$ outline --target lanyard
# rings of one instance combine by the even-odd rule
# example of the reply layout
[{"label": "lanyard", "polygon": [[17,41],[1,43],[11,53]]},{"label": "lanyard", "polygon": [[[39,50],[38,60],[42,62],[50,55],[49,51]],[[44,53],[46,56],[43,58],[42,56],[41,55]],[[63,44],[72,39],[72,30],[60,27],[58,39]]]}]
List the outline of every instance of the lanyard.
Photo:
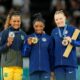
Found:
[{"label": "lanyard", "polygon": [[63,33],[61,33],[61,31],[59,27],[58,26],[58,30],[60,38],[66,37],[66,34],[65,33],[67,28],[67,24],[64,28]]}]

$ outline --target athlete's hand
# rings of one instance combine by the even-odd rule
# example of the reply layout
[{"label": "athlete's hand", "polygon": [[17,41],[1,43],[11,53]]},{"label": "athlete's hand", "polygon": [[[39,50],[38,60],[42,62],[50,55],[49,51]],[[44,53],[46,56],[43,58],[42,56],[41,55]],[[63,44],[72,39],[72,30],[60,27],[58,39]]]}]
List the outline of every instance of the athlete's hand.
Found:
[{"label": "athlete's hand", "polygon": [[14,38],[12,37],[8,37],[7,42],[7,46],[11,46],[13,42]]},{"label": "athlete's hand", "polygon": [[28,40],[28,44],[31,45],[32,45],[32,37],[29,37]]},{"label": "athlete's hand", "polygon": [[72,40],[71,37],[68,36],[63,39],[69,40],[67,41],[71,43]]}]

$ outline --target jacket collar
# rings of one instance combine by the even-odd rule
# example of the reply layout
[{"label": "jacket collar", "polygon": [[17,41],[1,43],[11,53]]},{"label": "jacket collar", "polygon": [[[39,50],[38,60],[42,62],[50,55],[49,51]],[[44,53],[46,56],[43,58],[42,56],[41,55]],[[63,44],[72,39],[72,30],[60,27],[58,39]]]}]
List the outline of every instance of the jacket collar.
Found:
[{"label": "jacket collar", "polygon": [[11,26],[8,28],[12,31],[20,31],[20,27],[19,29],[15,29]]}]

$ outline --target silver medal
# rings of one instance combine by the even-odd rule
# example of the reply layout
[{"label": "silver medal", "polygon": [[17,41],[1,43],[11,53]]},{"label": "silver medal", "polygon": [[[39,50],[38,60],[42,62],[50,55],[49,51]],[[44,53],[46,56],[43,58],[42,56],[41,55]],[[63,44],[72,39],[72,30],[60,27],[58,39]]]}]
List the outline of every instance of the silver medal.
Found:
[{"label": "silver medal", "polygon": [[15,37],[15,33],[13,32],[9,32],[9,37],[13,37],[14,38]]}]

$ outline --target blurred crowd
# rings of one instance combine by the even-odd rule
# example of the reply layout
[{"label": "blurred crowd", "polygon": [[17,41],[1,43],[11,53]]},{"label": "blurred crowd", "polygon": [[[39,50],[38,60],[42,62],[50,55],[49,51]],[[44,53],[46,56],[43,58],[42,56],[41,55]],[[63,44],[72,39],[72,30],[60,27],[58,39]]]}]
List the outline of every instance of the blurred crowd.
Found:
[{"label": "blurred crowd", "polygon": [[[21,12],[22,16],[23,29],[27,32],[29,30],[30,24],[30,6],[31,0],[0,0],[0,26],[3,26],[7,16],[9,12],[9,11],[18,10]],[[75,26],[79,28],[80,28],[80,7],[79,3],[80,5],[80,0],[51,0],[50,4],[51,2],[51,4],[49,12],[50,10],[53,14],[56,10],[61,10],[61,9],[65,11],[67,18],[67,23]],[[0,30],[4,29],[2,28],[4,27],[0,27]],[[46,4],[46,1],[45,2]],[[44,6],[45,8],[45,5]]]},{"label": "blurred crowd", "polygon": [[9,13],[9,12],[16,11],[20,11],[20,12],[22,16],[22,23],[23,27],[21,28],[25,29],[23,30],[27,32],[29,28],[30,24],[30,17],[29,4],[30,4],[29,0],[0,0],[0,30],[2,31],[4,27],[3,27],[7,17]]},{"label": "blurred crowd", "polygon": [[80,28],[80,0],[52,0],[51,8],[51,10],[52,8],[54,13],[56,9],[57,10],[63,9],[64,10],[66,14],[68,19],[67,20],[68,24],[69,22],[70,24]]}]

